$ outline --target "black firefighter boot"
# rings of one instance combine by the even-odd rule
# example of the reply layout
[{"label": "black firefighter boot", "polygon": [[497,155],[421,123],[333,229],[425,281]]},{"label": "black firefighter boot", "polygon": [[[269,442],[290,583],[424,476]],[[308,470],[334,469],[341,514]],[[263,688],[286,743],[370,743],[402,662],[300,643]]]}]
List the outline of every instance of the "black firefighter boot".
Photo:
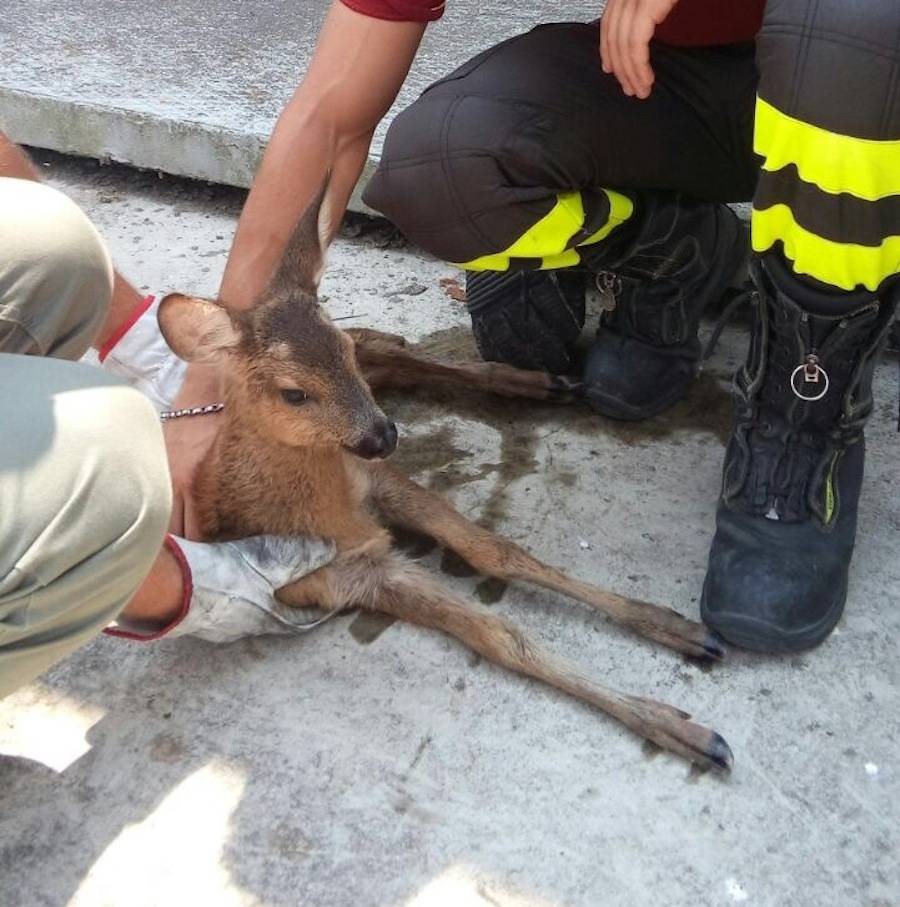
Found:
[{"label": "black firefighter boot", "polygon": [[467,272],[466,279],[467,308],[471,317],[473,334],[480,354],[484,360],[506,363],[521,369],[547,371],[561,376],[571,371],[576,344],[585,320],[585,274],[575,269],[553,270],[510,270],[503,272]]},{"label": "black firefighter boot", "polygon": [[[584,263],[597,274],[598,288],[613,290],[615,310],[604,312],[596,338],[585,363],[583,377],[588,401],[601,415],[624,420],[639,420],[658,414],[683,397],[695,376],[702,349],[697,334],[702,313],[720,298],[747,255],[748,242],[745,229],[727,205],[692,200],[672,193],[643,191],[636,193],[634,216],[601,244],[580,248]],[[621,229],[628,242],[612,242]]]},{"label": "black firefighter boot", "polygon": [[754,322],[747,362],[735,376],[736,418],[725,456],[722,490],[701,605],[703,620],[728,641],[745,648],[765,652],[795,652],[815,646],[827,637],[842,615],[856,530],[858,498],[863,477],[865,448],[863,428],[873,408],[872,383],[876,361],[890,330],[898,297],[897,286],[877,294],[862,291],[841,294],[818,290],[798,281],[775,254],[752,262]]}]

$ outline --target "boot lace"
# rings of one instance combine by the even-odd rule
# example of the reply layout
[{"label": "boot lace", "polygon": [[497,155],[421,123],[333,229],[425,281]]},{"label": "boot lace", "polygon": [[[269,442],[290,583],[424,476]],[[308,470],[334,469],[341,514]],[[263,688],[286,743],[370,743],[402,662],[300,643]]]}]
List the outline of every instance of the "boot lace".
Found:
[{"label": "boot lace", "polygon": [[741,499],[743,509],[774,519],[799,520],[812,510],[826,524],[836,512],[832,475],[841,456],[848,447],[858,442],[872,410],[871,371],[885,329],[876,303],[837,321],[823,334],[821,320],[817,333],[811,329],[814,318],[797,309],[790,317],[783,309],[774,311],[757,290],[735,298],[727,308],[706,349],[710,354],[727,320],[748,299],[757,307],[748,362],[736,375],[733,386],[736,406],[736,423],[726,459],[723,493],[727,500]]},{"label": "boot lace", "polygon": [[734,288],[730,290],[731,298],[725,305],[716,321],[712,332],[702,352],[700,363],[702,368],[711,357],[718,343],[725,328],[742,308],[751,303],[753,291],[749,283],[741,288]]},{"label": "boot lace", "polygon": [[[594,276],[596,289],[606,298],[612,301],[612,305],[605,305],[602,316],[603,323],[617,331],[623,340],[627,337],[650,342],[655,345],[672,346],[685,342],[689,334],[688,321],[682,296],[665,276],[648,271],[631,268],[622,271],[600,270]],[[677,291],[665,294],[663,288]]]}]

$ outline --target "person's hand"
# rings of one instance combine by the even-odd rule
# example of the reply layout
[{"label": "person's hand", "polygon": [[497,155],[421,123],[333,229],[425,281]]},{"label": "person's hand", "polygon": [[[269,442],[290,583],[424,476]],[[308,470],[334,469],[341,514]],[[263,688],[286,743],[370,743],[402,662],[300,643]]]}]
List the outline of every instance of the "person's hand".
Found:
[{"label": "person's hand", "polygon": [[169,535],[166,548],[174,553],[181,571],[182,599],[179,603],[179,610],[168,615],[161,625],[156,610],[149,612],[131,602],[107,633],[132,639],[149,640],[161,637],[171,638],[188,635],[218,643],[226,643],[245,637],[266,634],[294,634],[308,631],[340,611],[311,616],[307,609],[291,608],[274,598],[278,590],[303,578],[331,562],[337,550],[331,541],[315,538],[263,535],[226,542],[194,542]]},{"label": "person's hand", "polygon": [[243,637],[267,634],[302,633],[323,621],[321,615],[311,620],[310,615],[280,603],[275,597],[277,590],[299,580],[327,564],[335,557],[335,545],[330,541],[314,538],[264,535],[221,543],[199,543],[176,539],[191,576],[192,597],[184,618],[165,635],[171,637],[189,635],[215,642],[229,642]]},{"label": "person's hand", "polygon": [[613,74],[618,79],[626,95],[643,99],[649,96],[654,80],[654,74],[650,64],[649,43],[657,27],[673,9],[678,0],[608,0],[601,22],[600,54],[604,72]]},{"label": "person's hand", "polygon": [[[197,469],[213,443],[222,421],[222,414],[216,413],[202,416],[190,416],[165,422],[164,432],[173,487],[173,506],[169,530],[172,534],[195,541],[201,537],[193,492],[193,484]],[[223,401],[224,388],[223,374],[220,366],[192,363],[187,368],[184,381],[172,406],[174,410]]]}]

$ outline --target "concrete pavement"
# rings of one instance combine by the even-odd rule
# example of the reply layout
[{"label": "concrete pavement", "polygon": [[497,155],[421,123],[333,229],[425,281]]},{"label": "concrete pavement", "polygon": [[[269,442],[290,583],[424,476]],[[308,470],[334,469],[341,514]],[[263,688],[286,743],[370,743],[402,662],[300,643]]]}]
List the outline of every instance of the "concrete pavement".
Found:
[{"label": "concrete pavement", "polygon": [[[900,663],[897,659],[900,517],[897,489],[896,363],[885,359],[877,371],[877,408],[868,432],[869,461],[847,614],[834,636],[817,651],[779,660],[740,654],[708,672],[643,643],[575,605],[529,589],[509,588],[494,607],[607,683],[682,706],[726,735],[736,754],[730,779],[699,774],[582,705],[483,663],[452,641],[412,627],[344,616],[299,640],[259,639],[219,648],[187,639],[141,646],[102,637],[0,706],[0,901],[14,907],[307,907],[598,907],[732,905],[759,907],[896,907],[900,902]],[[696,617],[729,417],[726,378],[743,353],[743,332],[730,328],[694,393],[670,413],[645,425],[622,426],[584,412],[486,401],[388,398],[386,408],[402,426],[400,460],[415,477],[449,493],[459,507],[572,573],[624,593],[664,602]],[[119,267],[148,289],[214,292],[234,228],[240,193],[53,159],[45,172],[88,210],[110,243]],[[322,294],[331,313],[459,353],[468,344],[465,312],[438,285],[454,269],[366,230],[335,243]],[[475,578],[444,576],[465,594],[489,596]],[[439,572],[442,558],[434,551],[427,562]]]}]

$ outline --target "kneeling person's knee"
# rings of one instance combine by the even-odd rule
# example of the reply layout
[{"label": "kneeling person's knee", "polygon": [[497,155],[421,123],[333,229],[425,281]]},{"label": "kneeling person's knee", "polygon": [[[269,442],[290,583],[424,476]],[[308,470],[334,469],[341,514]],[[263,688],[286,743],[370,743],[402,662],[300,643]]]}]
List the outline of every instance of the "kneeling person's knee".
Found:
[{"label": "kneeling person's knee", "polygon": [[113,274],[110,258],[102,239],[84,213],[65,195],[45,185],[25,180],[0,178],[0,351],[77,359],[87,350],[101,328],[111,301]]},{"label": "kneeling person's knee", "polygon": [[86,462],[91,465],[73,480],[72,496],[83,505],[72,516],[84,541],[83,555],[96,559],[96,573],[90,582],[119,590],[118,594],[126,601],[148,573],[160,549],[167,527],[171,510],[171,486],[164,443],[158,415],[146,397],[129,386],[116,384],[79,392],[78,412],[72,415],[77,419]]},{"label": "kneeling person's knee", "polygon": [[[171,509],[171,484],[168,469],[166,451],[158,415],[149,400],[142,393],[123,385],[116,385],[102,390],[107,425],[96,425],[97,437],[104,437],[106,442],[98,461],[97,485],[108,489],[104,503],[107,516],[104,521],[110,528],[110,545],[121,549],[124,556],[133,559],[136,574],[146,574],[157,554],[168,525]],[[113,433],[119,437],[112,441]]]},{"label": "kneeling person's knee", "polygon": [[[534,206],[529,211],[521,203],[526,196],[534,202],[536,190],[522,190],[511,184],[509,172],[516,154],[509,137],[518,135],[516,125],[522,114],[517,108],[494,99],[471,96],[454,97],[443,91],[425,95],[395,118],[388,132],[378,167],[362,194],[364,202],[396,224],[413,243],[445,261],[463,263],[503,249],[534,222]],[[550,198],[554,193],[537,191],[537,195]]]},{"label": "kneeling person's knee", "polygon": [[120,612],[148,574],[160,550],[171,510],[171,490],[165,448],[157,414],[144,396],[89,366],[30,357],[0,355],[0,382],[13,392],[0,399],[0,424],[4,424],[5,440],[0,456],[0,695],[32,678],[94,636]]}]

